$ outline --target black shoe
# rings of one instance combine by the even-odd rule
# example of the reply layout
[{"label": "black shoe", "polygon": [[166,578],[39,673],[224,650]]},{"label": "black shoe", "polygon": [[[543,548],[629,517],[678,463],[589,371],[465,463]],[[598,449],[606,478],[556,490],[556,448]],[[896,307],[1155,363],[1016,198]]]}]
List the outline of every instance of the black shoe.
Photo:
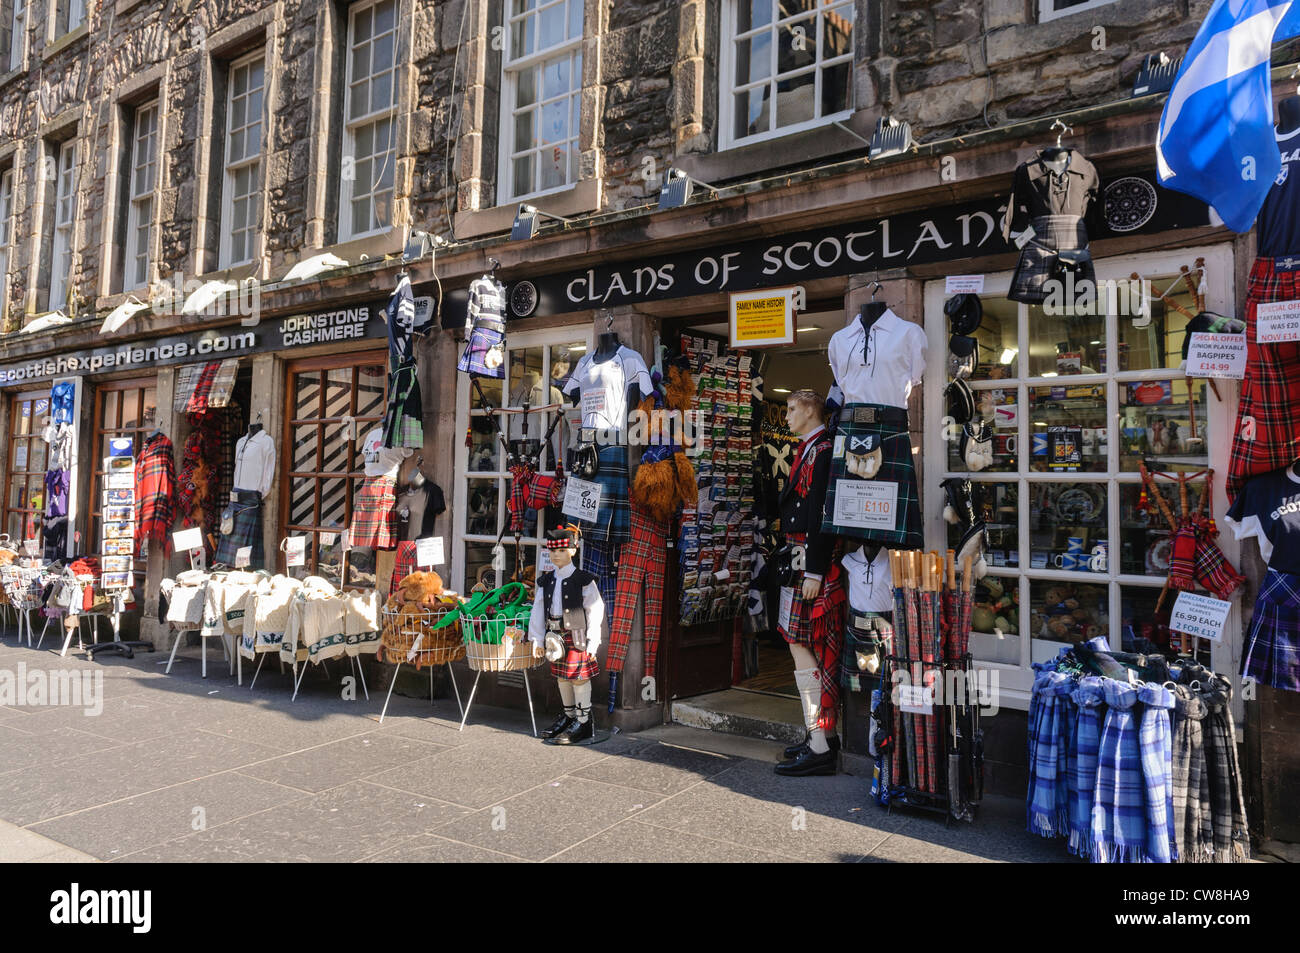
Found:
[{"label": "black shoe", "polygon": [[[784,760],[791,760],[798,757],[800,753],[808,747],[810,735],[806,734],[804,740],[798,744],[789,746],[784,749]],[[838,735],[832,734],[827,737],[828,746],[832,752],[838,752],[840,747],[840,740]]]},{"label": "black shoe", "polygon": [[575,719],[570,727],[554,738],[554,743],[558,745],[565,745],[576,744],[591,740],[594,734],[594,721],[590,716],[586,722],[579,722]]},{"label": "black shoe", "polygon": [[555,738],[571,726],[576,721],[566,713],[562,713],[556,720],[541,736],[543,740],[550,740]]},{"label": "black shoe", "polygon": [[775,774],[789,776],[833,775],[837,773],[838,751],[833,748],[824,753],[817,754],[808,749],[802,752],[794,759],[780,763],[775,768]]}]

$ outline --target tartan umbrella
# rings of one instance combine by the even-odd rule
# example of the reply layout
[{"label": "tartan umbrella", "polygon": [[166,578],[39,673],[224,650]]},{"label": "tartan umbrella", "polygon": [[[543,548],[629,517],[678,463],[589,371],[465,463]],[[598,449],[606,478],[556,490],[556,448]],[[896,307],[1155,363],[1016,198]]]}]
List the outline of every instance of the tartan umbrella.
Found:
[{"label": "tartan umbrella", "polygon": [[[907,554],[907,584],[905,605],[906,615],[906,645],[905,654],[908,660],[908,670],[911,686],[921,685],[919,658],[920,610],[918,586],[920,570],[920,562],[915,551]],[[913,787],[922,788],[925,780],[920,774],[924,765],[922,728],[917,715],[908,713],[910,743],[908,751],[909,771],[909,782]]]},{"label": "tartan umbrella", "polygon": [[[921,553],[922,577],[918,598],[919,615],[917,633],[917,647],[920,660],[921,684],[932,687],[936,673],[935,663],[941,648],[942,633],[940,622],[941,600],[937,590],[936,553]],[[932,708],[930,716],[920,716],[924,723],[924,742],[918,757],[922,770],[921,789],[931,793],[938,793],[936,755],[938,748],[938,712]]]},{"label": "tartan umbrella", "polygon": [[[906,631],[907,627],[905,553],[901,551],[890,551],[894,601],[894,658],[891,664],[891,672],[898,659],[907,655]],[[905,732],[907,718],[902,714],[899,704],[892,705],[894,728],[894,742],[890,758],[892,783],[902,778],[903,749],[910,744]]]}]

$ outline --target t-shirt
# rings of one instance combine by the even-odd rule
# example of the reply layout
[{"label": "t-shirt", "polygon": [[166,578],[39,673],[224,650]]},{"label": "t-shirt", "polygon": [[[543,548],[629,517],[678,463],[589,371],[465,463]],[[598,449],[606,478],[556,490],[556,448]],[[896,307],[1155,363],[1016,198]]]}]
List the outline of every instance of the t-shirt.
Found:
[{"label": "t-shirt", "polygon": [[362,444],[362,452],[364,460],[364,474],[368,477],[391,476],[396,477],[404,459],[412,454],[410,449],[391,449],[383,446],[383,428],[375,428],[367,434]]},{"label": "t-shirt", "polygon": [[894,608],[891,573],[888,548],[881,547],[871,561],[867,560],[865,547],[845,555],[841,561],[841,566],[848,579],[849,605],[855,612],[891,612]]},{"label": "t-shirt", "polygon": [[399,523],[398,539],[402,541],[411,541],[434,536],[436,517],[446,510],[444,495],[439,486],[426,478],[422,485],[417,486],[409,484],[402,489],[396,500],[396,511]]},{"label": "t-shirt", "polygon": [[590,352],[582,357],[564,387],[564,394],[568,397],[579,394],[582,414],[581,426],[622,433],[626,430],[628,413],[627,391],[635,383],[643,397],[651,393],[653,386],[647,365],[641,355],[626,346],[621,346],[608,360],[598,362]]},{"label": "t-shirt", "polygon": [[1261,555],[1267,561],[1269,568],[1300,575],[1300,478],[1288,467],[1251,478],[1234,500],[1224,520],[1239,540],[1254,536],[1258,539]]},{"label": "t-shirt", "polygon": [[1263,257],[1281,258],[1300,254],[1300,128],[1284,135],[1277,135],[1277,141],[1282,165],[1279,173],[1268,193],[1257,219],[1258,254]]}]

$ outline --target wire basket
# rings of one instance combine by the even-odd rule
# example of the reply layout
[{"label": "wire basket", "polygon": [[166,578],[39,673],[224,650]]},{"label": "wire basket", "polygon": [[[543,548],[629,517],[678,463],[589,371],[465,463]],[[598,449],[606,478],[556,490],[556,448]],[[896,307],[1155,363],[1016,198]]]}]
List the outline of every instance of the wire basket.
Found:
[{"label": "wire basket", "polygon": [[5,591],[7,602],[17,610],[26,611],[42,608],[42,592],[39,586],[40,570],[6,567],[0,570],[0,585]]},{"label": "wire basket", "polygon": [[519,671],[535,668],[546,662],[545,656],[534,656],[533,644],[527,637],[529,611],[525,610],[508,621],[494,618],[472,618],[463,620],[466,659],[471,670],[492,672]]},{"label": "wire basket", "polygon": [[[461,621],[457,618],[445,625],[438,625],[450,613],[457,613],[459,608],[453,603],[445,603],[429,609],[386,607],[382,609],[381,652],[382,659],[394,664],[409,662],[419,668],[425,665],[445,664],[465,657],[465,647],[462,641]],[[413,658],[408,658],[418,639],[419,643]]]}]

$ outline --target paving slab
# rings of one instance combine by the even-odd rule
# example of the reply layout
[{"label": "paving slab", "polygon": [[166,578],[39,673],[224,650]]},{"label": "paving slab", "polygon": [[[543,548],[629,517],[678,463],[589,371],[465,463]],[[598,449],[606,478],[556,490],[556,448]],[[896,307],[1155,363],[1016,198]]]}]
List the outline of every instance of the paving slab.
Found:
[{"label": "paving slab", "polygon": [[646,741],[637,745],[624,753],[607,757],[596,763],[573,772],[574,776],[633,788],[663,795],[676,793],[702,780],[719,774],[736,763],[736,759],[717,754]]},{"label": "paving slab", "polygon": [[584,863],[588,862],[619,863],[759,863],[789,862],[791,858],[716,839],[648,825],[636,820],[629,820],[620,823],[549,858],[548,863]]},{"label": "paving slab", "polygon": [[307,792],[315,793],[433,755],[448,748],[430,743],[376,731],[329,743],[256,764],[242,770],[244,774]]},{"label": "paving slab", "polygon": [[427,834],[414,837],[397,846],[377,853],[365,859],[364,863],[518,863],[525,859],[433,835]]},{"label": "paving slab", "polygon": [[95,858],[35,832],[0,821],[0,863],[87,862],[94,862]]}]

